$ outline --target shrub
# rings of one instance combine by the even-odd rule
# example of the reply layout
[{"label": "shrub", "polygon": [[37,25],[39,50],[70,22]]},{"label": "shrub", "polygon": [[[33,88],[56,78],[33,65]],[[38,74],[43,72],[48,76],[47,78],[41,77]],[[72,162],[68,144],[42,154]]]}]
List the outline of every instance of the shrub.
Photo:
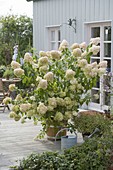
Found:
[{"label": "shrub", "polygon": [[72,147],[71,149],[65,150],[63,154],[59,154],[58,152],[46,152],[42,154],[32,154],[26,158],[25,158],[19,162],[21,163],[17,166],[11,168],[14,170],[106,170],[108,166],[109,167],[112,162],[110,162],[110,158],[113,148],[113,138],[110,136],[106,136],[106,138],[92,138],[88,140],[81,145]]}]

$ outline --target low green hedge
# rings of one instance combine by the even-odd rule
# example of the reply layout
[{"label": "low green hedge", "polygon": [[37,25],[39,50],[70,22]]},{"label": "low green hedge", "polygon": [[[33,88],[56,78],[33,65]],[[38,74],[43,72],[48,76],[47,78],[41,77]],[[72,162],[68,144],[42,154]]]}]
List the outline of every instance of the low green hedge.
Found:
[{"label": "low green hedge", "polygon": [[110,136],[105,137],[107,138],[93,138],[89,139],[82,144],[81,145],[77,145],[70,149],[66,150],[65,150],[63,154],[59,154],[58,152],[47,152],[40,154],[32,154],[26,158],[25,158],[19,162],[19,165],[11,168],[14,170],[107,170],[108,167],[112,164],[111,157],[113,149],[113,138]]}]

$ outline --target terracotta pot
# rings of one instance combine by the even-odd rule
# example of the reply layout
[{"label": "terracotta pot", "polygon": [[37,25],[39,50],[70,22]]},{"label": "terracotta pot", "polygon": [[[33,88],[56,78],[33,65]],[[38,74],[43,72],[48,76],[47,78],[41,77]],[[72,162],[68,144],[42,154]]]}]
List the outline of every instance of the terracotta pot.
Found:
[{"label": "terracotta pot", "polygon": [[53,140],[51,141],[55,140],[55,137],[57,141],[58,140],[62,140],[61,139],[62,136],[66,136],[66,130],[63,131],[58,134],[57,139],[56,136],[56,135],[58,132],[59,131],[63,128],[61,127],[58,126],[58,127],[51,126],[47,128],[47,139],[49,140]]}]

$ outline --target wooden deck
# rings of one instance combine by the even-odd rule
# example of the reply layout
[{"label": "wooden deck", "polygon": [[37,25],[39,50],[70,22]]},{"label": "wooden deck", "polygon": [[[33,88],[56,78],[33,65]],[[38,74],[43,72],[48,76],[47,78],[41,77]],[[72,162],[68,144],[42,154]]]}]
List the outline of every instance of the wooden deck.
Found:
[{"label": "wooden deck", "polygon": [[[34,126],[33,121],[30,120],[23,124],[21,124],[20,120],[19,122],[15,122],[13,119],[9,118],[8,112],[6,108],[6,112],[4,113],[0,112],[0,170],[7,170],[11,169],[8,166],[18,164],[14,161],[21,159],[26,156],[33,152],[37,153],[41,153],[45,151],[54,151],[59,150],[60,152],[60,141],[55,142],[57,143],[47,140],[48,139],[34,140],[34,139],[37,135],[39,132],[41,128],[41,125]],[[78,140],[81,141],[81,137],[79,136]]]}]

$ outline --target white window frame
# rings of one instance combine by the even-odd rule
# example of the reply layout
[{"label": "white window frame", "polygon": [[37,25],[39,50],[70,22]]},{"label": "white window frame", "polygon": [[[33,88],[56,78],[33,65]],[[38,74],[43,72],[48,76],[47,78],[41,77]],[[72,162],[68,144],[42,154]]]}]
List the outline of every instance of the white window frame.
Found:
[{"label": "white window frame", "polygon": [[[112,26],[111,21],[105,21],[103,22],[94,22],[84,23],[84,38],[87,43],[89,43],[89,41],[91,37],[91,28],[94,27],[100,27],[100,50],[101,48],[100,52],[100,56],[99,58],[101,62],[104,59],[110,59],[111,61],[111,72],[112,70],[112,49],[111,52],[111,58],[108,58],[104,57],[104,43],[107,43],[104,40],[104,27],[107,26]],[[98,104],[99,103],[90,102],[88,106],[88,109],[90,109],[103,110],[108,109],[109,106],[103,105],[103,93],[100,93],[100,103]],[[112,31],[111,34],[111,41],[108,43],[111,43],[111,49],[112,47]],[[100,91],[102,92],[103,90],[102,85],[100,85]]]},{"label": "white window frame", "polygon": [[[45,27],[48,28],[48,48],[49,50],[58,50],[59,45],[61,41],[61,34],[60,25],[56,26],[58,25],[54,26],[49,26]],[[53,42],[51,39],[51,32],[54,31],[55,31],[55,39]],[[55,48],[53,49],[52,48],[52,43],[55,43]],[[58,39],[58,33],[60,30],[60,39]]]}]

